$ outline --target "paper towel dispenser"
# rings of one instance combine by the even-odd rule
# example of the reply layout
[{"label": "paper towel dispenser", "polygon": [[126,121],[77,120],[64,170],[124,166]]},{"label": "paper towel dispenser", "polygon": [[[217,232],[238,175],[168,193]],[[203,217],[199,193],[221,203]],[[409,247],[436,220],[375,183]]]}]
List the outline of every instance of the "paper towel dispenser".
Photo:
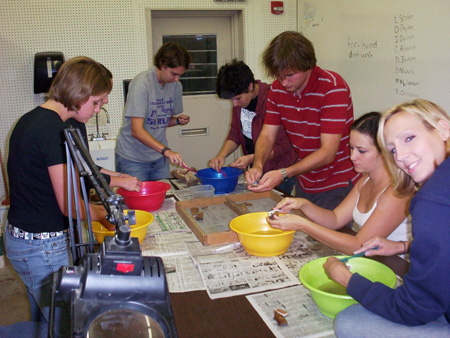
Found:
[{"label": "paper towel dispenser", "polygon": [[126,104],[127,96],[129,88],[129,85],[132,80],[133,79],[124,79],[123,82],[123,90],[124,100],[124,104]]},{"label": "paper towel dispenser", "polygon": [[49,91],[52,81],[56,74],[58,70],[64,61],[64,56],[62,52],[41,52],[35,54],[34,71],[34,93],[37,94],[42,93],[46,93]]}]

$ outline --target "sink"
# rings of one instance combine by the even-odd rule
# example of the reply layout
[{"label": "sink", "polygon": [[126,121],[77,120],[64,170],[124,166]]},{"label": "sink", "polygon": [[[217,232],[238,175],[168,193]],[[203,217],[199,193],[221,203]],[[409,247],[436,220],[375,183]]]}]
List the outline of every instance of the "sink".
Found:
[{"label": "sink", "polygon": [[89,148],[91,156],[95,164],[110,170],[115,171],[115,139],[111,139],[107,140],[89,141]]}]

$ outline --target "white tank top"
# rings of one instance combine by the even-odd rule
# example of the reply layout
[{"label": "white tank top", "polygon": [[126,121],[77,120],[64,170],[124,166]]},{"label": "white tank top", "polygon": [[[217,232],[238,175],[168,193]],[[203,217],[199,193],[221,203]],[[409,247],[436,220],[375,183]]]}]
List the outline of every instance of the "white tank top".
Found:
[{"label": "white tank top", "polygon": [[[400,225],[386,238],[393,241],[406,241],[411,240],[411,227],[410,216],[406,217]],[[377,206],[377,200],[388,187],[388,184],[383,190],[377,197],[373,206],[368,212],[364,213],[360,212],[357,207],[359,200],[360,194],[358,194],[357,200],[355,206],[353,210],[353,218],[355,225],[358,230],[362,228],[362,227],[371,215]],[[370,178],[369,176],[363,184],[363,187]]]}]

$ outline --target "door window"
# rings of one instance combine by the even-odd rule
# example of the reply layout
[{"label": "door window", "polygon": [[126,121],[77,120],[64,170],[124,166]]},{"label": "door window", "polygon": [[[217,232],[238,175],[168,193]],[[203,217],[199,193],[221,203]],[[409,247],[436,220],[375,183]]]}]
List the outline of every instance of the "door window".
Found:
[{"label": "door window", "polygon": [[191,55],[192,59],[189,69],[180,77],[180,81],[183,87],[183,95],[190,95],[213,94],[216,92],[216,81],[218,69],[217,64],[217,35],[163,35],[162,37],[163,43],[170,42],[176,42],[186,48]]}]

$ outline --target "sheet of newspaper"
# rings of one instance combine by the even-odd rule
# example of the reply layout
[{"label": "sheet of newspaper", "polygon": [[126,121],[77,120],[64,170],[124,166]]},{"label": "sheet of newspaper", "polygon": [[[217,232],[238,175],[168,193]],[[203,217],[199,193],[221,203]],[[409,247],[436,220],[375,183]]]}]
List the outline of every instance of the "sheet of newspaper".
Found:
[{"label": "sheet of newspaper", "polygon": [[335,255],[339,254],[339,252],[329,248],[310,237],[304,233],[298,231],[295,235],[293,241],[290,246],[288,250],[285,254],[278,256],[280,259],[295,276],[298,276],[301,267],[310,261],[320,257]]},{"label": "sheet of newspaper", "polygon": [[142,256],[159,256],[163,259],[169,291],[174,293],[179,292],[185,292],[205,289],[203,281],[199,272],[187,252],[184,241],[195,241],[196,237],[187,226],[175,210],[175,198],[167,198],[160,209],[152,213],[155,219],[149,226],[146,238],[141,246]]},{"label": "sheet of newspaper", "polygon": [[[279,290],[250,295],[246,297],[277,338],[289,338],[293,337],[300,338],[309,338],[324,337],[328,338],[335,337],[332,326],[333,320],[327,317],[320,312],[314,302],[311,298],[308,290],[302,286],[296,286]],[[282,309],[288,312],[286,319],[289,325],[282,326],[278,325],[274,318],[274,310]]]},{"label": "sheet of newspaper", "polygon": [[276,257],[259,257],[247,254],[241,246],[226,245],[219,248],[204,246],[199,241],[185,242],[187,250],[197,266],[200,272],[209,296],[213,299],[283,288],[289,286],[300,284],[298,274],[301,267],[308,262],[319,257],[337,254],[303,233],[298,232],[295,237],[288,251],[283,255]]},{"label": "sheet of newspaper", "polygon": [[149,226],[147,234],[151,234],[167,232],[174,232],[183,231],[188,232],[192,231],[189,228],[176,211],[175,208],[175,200],[173,197],[165,200],[162,206],[159,210],[152,212],[154,220]]},{"label": "sheet of newspaper", "polygon": [[206,290],[200,274],[187,252],[184,241],[195,241],[197,237],[191,232],[167,232],[165,233],[151,234],[147,235],[141,248],[143,256],[158,256],[162,258],[164,264],[168,286],[170,292],[186,292],[198,290]]},{"label": "sheet of newspaper", "polygon": [[213,299],[264,291],[268,290],[277,289],[299,284],[300,283],[297,277],[291,273],[278,257],[259,257],[250,255],[245,252],[241,246],[217,252],[217,248],[203,246],[199,241],[184,243],[198,268],[202,276],[208,295]]}]

